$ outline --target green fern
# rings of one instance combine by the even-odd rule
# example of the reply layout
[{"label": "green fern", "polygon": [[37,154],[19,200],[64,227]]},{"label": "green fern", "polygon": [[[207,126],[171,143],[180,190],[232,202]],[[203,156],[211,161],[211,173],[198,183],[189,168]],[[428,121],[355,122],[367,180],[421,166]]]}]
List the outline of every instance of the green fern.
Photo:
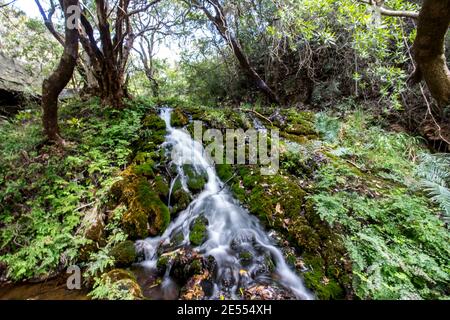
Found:
[{"label": "green fern", "polygon": [[450,182],[450,155],[446,154],[437,154],[433,155],[429,154],[423,154],[420,159],[421,161],[416,171],[418,176],[421,180],[419,184],[421,188],[428,193],[431,198],[431,200],[438,204],[443,212],[445,221],[450,223],[450,188],[449,190]]}]

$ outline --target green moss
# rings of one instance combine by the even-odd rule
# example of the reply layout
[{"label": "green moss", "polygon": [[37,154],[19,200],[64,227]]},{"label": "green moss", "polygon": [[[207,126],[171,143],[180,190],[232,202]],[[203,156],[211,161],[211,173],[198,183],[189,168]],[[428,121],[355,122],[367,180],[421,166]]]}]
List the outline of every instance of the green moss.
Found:
[{"label": "green moss", "polygon": [[205,183],[206,185],[207,179],[207,175],[205,172],[201,173],[196,172],[196,171],[192,165],[186,164],[184,165],[183,166],[183,170],[186,175],[187,179],[187,185],[190,191],[195,194],[203,190]]},{"label": "green moss", "polygon": [[154,186],[154,189],[158,194],[161,200],[163,200],[167,199],[169,192],[169,186],[166,180],[162,175],[157,175],[159,176],[156,176],[153,182]]},{"label": "green moss", "polygon": [[168,208],[161,200],[159,191],[154,189],[153,185],[145,178],[137,175],[133,167],[130,167],[122,173],[124,180],[117,182],[111,189],[113,194],[120,203],[124,203],[128,209],[122,217],[122,226],[131,239],[144,238],[150,235],[155,235],[164,231],[167,226],[170,222],[170,214]]},{"label": "green moss", "polygon": [[122,226],[124,230],[129,236],[132,239],[146,238],[149,234],[148,225],[148,217],[144,211],[140,210],[129,210],[123,215],[122,222]]},{"label": "green moss", "polygon": [[306,143],[309,139],[317,138],[317,133],[315,127],[315,117],[314,113],[305,111],[298,111],[295,109],[288,109],[283,111],[283,113],[286,117],[286,121],[280,128],[281,130],[280,135],[285,138],[292,141],[302,144]]},{"label": "green moss", "polygon": [[166,126],[164,120],[162,120],[156,112],[150,112],[144,119],[142,122],[143,126],[147,128],[151,128],[155,130],[164,130],[165,132]]},{"label": "green moss", "polygon": [[94,298],[101,299],[115,299],[127,297],[125,298],[129,299],[143,299],[142,289],[141,288],[133,274],[131,272],[121,269],[115,269],[102,276],[101,281],[99,285],[91,294]]},{"label": "green moss", "polygon": [[160,274],[164,274],[171,259],[169,255],[162,255],[158,258],[157,263],[157,269]]},{"label": "green moss", "polygon": [[135,174],[149,177],[153,177],[154,175],[154,166],[153,162],[150,162],[134,166],[133,171],[134,169]]},{"label": "green moss", "polygon": [[[264,224],[280,232],[307,257],[302,258],[307,266],[313,262],[315,273],[311,275],[308,283],[313,290],[325,290],[319,294],[320,298],[344,298],[344,289],[351,281],[344,272],[337,274],[326,270],[345,269],[342,258],[346,253],[338,233],[330,227],[327,223],[322,221],[315,211],[313,202],[307,199],[307,193],[296,182],[296,177],[280,174],[271,176],[262,176],[257,166],[235,166],[237,176],[229,181],[231,189],[236,197],[246,205],[251,213],[257,215]],[[221,165],[217,170],[222,177],[231,177],[231,166]],[[291,262],[295,264],[295,257],[291,257]],[[318,277],[320,281],[311,281]]]},{"label": "green moss", "polygon": [[201,245],[204,241],[206,239],[206,235],[208,220],[204,217],[199,217],[193,222],[189,236],[190,241],[192,245],[197,246]]},{"label": "green moss", "polygon": [[232,165],[228,164],[217,164],[216,167],[217,174],[222,181],[228,181],[233,175],[233,169]]},{"label": "green moss", "polygon": [[109,278],[114,282],[125,279],[130,279],[136,281],[136,279],[133,273],[129,271],[122,269],[114,269],[110,271],[105,275]]},{"label": "green moss", "polygon": [[122,267],[127,266],[134,262],[136,259],[136,252],[134,244],[135,243],[129,240],[127,240],[117,244],[111,249],[110,254],[110,255],[114,257],[116,265],[117,266]]},{"label": "green moss", "polygon": [[174,127],[183,127],[189,123],[189,119],[181,109],[182,108],[175,108],[172,113],[171,116],[171,125]]},{"label": "green moss", "polygon": [[326,277],[324,273],[321,269],[322,261],[319,261],[315,266],[317,269],[312,268],[311,270],[304,273],[303,275],[306,286],[312,290],[319,299],[327,300],[332,299],[342,299],[346,296],[343,288],[337,281],[332,278]]},{"label": "green moss", "polygon": [[170,215],[169,211],[167,207],[161,200],[157,192],[153,190],[147,182],[141,181],[138,185],[137,194],[137,198],[140,203],[141,207],[149,214],[149,219],[153,220],[152,228],[155,228],[157,233],[162,233],[170,222]]},{"label": "green moss", "polygon": [[191,197],[190,196],[186,191],[181,188],[173,192],[171,201],[172,211],[175,214],[187,208],[191,201]]},{"label": "green moss", "polygon": [[239,253],[239,258],[243,266],[247,266],[248,265],[252,262],[253,258],[253,254],[249,251],[243,251]]},{"label": "green moss", "polygon": [[194,259],[189,266],[189,273],[194,275],[201,274],[202,274],[203,268],[203,267],[202,263],[200,259]]}]

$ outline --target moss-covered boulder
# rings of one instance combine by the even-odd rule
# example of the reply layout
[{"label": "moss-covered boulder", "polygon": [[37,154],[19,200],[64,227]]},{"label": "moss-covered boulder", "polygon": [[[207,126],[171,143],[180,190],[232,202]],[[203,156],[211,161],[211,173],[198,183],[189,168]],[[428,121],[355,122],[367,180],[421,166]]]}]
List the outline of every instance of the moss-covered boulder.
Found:
[{"label": "moss-covered boulder", "polygon": [[207,181],[208,177],[206,173],[207,172],[197,172],[197,171],[193,166],[189,164],[185,164],[182,168],[187,178],[187,185],[189,190],[194,194],[198,193],[202,191]]},{"label": "moss-covered boulder", "polygon": [[113,269],[107,273],[102,276],[102,282],[107,282],[114,285],[115,288],[120,291],[123,291],[124,295],[126,294],[133,298],[137,300],[143,299],[143,296],[141,288],[136,279],[134,275],[130,272],[123,269]]},{"label": "moss-covered boulder", "polygon": [[115,260],[115,265],[119,267],[125,267],[131,264],[135,261],[137,256],[136,251],[134,244],[134,242],[129,240],[127,240],[117,244],[111,249],[110,254]]},{"label": "moss-covered boulder", "polygon": [[180,284],[184,284],[190,278],[195,275],[199,275],[204,273],[206,269],[213,269],[213,265],[210,259],[205,258],[195,251],[188,248],[182,248],[174,251],[165,253],[160,256],[157,262],[157,269],[160,275],[164,275],[169,265],[171,265],[170,272],[170,276]]},{"label": "moss-covered boulder", "polygon": [[194,220],[192,224],[189,236],[189,239],[192,245],[197,246],[199,246],[205,241],[206,237],[208,221],[205,217],[201,216]]},{"label": "moss-covered boulder", "polygon": [[114,196],[121,203],[126,205],[127,209],[121,220],[122,226],[131,239],[144,238],[150,235],[156,235],[164,231],[170,221],[170,215],[168,207],[162,201],[157,190],[155,190],[153,181],[149,181],[145,178],[133,171],[133,168],[129,168],[122,173],[123,180],[116,183],[112,186],[111,191]]},{"label": "moss-covered boulder", "polygon": [[173,192],[171,200],[171,206],[172,214],[176,214],[186,209],[190,203],[191,202],[191,198],[189,194],[184,189],[180,188],[179,189],[174,192]]},{"label": "moss-covered boulder", "polygon": [[159,197],[165,202],[167,202],[169,193],[169,184],[165,176],[159,174],[154,178],[153,183],[154,190],[158,193]]},{"label": "moss-covered boulder", "polygon": [[175,108],[172,113],[171,116],[171,126],[176,127],[182,127],[188,124],[189,122],[189,120],[187,116],[183,111],[181,108]]}]

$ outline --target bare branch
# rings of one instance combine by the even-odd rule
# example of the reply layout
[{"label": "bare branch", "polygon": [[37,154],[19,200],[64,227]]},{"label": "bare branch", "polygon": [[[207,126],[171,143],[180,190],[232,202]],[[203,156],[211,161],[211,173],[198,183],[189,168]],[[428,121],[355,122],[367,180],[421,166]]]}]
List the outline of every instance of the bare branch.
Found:
[{"label": "bare branch", "polygon": [[396,17],[409,18],[414,19],[418,19],[419,15],[419,13],[418,12],[402,10],[394,10],[384,7],[380,4],[377,2],[373,0],[358,0],[359,2],[371,5],[377,7],[377,8],[381,14],[385,16]]}]

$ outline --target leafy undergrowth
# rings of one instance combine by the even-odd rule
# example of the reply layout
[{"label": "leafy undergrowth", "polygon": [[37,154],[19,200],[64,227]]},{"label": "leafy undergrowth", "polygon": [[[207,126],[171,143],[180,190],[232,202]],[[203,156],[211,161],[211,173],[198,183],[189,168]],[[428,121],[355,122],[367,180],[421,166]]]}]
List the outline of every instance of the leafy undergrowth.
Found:
[{"label": "leafy undergrowth", "polygon": [[319,149],[327,155],[328,160],[314,175],[314,187],[311,196],[315,203],[315,207],[321,218],[331,225],[340,225],[343,230],[344,241],[352,262],[353,286],[355,293],[359,298],[390,299],[421,299],[448,298],[450,274],[450,236],[442,220],[439,219],[440,211],[421,191],[421,184],[417,176],[418,164],[422,154],[427,154],[426,150],[422,148],[419,141],[403,133],[390,133],[373,124],[371,118],[357,111],[344,122],[324,114],[318,114],[317,127],[326,139]]},{"label": "leafy undergrowth", "polygon": [[14,119],[0,124],[0,197],[0,264],[7,267],[7,278],[16,280],[45,277],[64,268],[72,262],[77,260],[81,247],[86,245],[88,241],[77,230],[85,213],[99,205],[111,186],[116,180],[117,173],[127,164],[131,149],[131,143],[141,126],[140,120],[150,104],[141,101],[129,102],[128,109],[116,111],[101,107],[96,99],[88,102],[72,101],[64,104],[60,109],[60,124],[62,135],[69,143],[65,150],[43,144],[43,139],[39,112],[36,108],[31,111],[19,113]]}]

